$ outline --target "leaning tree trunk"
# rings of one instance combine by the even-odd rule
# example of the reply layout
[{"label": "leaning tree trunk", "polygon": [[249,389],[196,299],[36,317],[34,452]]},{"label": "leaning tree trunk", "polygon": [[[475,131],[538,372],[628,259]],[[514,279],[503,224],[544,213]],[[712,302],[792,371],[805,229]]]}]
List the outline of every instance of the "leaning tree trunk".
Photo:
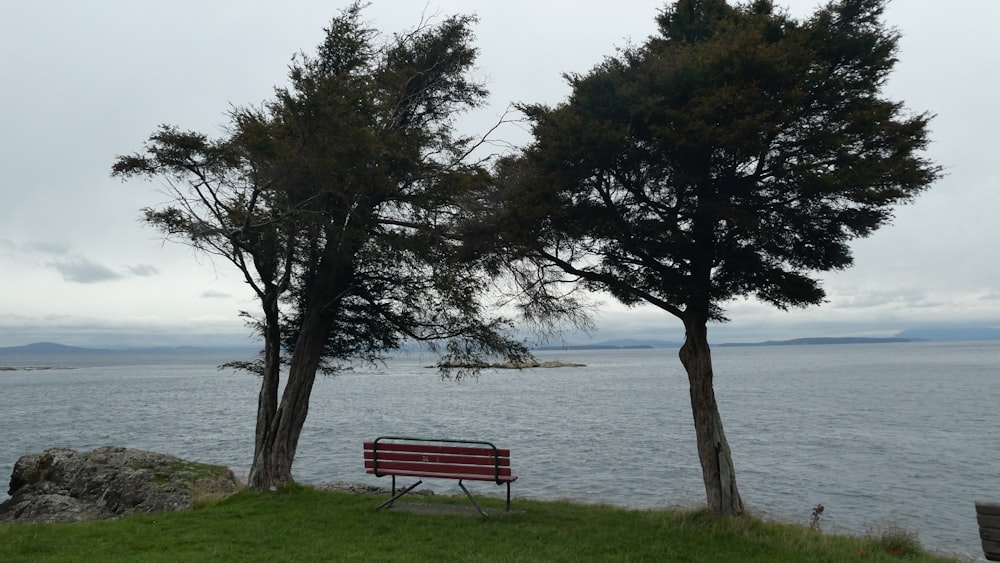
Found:
[{"label": "leaning tree trunk", "polygon": [[254,455],[248,479],[248,485],[255,489],[267,489],[278,484],[276,477],[269,472],[267,458],[271,448],[274,423],[277,414],[280,377],[281,339],[279,321],[279,309],[277,291],[273,290],[262,297],[262,304],[265,314],[264,337],[265,341],[262,380],[258,400]]},{"label": "leaning tree trunk", "polygon": [[[317,372],[324,356],[325,346],[335,319],[339,313],[337,304],[350,290],[354,273],[353,259],[363,240],[344,241],[344,237],[336,237],[326,232],[327,243],[304,290],[304,303],[300,305],[301,322],[297,327],[297,335],[289,363],[288,375],[280,401],[265,433],[258,428],[257,439],[260,443],[260,455],[255,457],[250,479],[254,488],[271,488],[292,481],[292,467],[298,443],[308,412],[309,403]],[[333,244],[332,239],[339,239],[339,244]],[[354,233],[364,235],[363,229]]]},{"label": "leaning tree trunk", "polygon": [[254,488],[270,488],[292,481],[292,467],[299,438],[307,416],[310,396],[331,324],[327,314],[314,314],[304,321],[290,362],[288,375],[280,403],[262,440],[259,459],[255,458],[250,481]]},{"label": "leaning tree trunk", "polygon": [[685,320],[686,336],[684,345],[680,349],[679,356],[689,378],[691,402],[696,434],[698,451],[705,485],[709,510],[717,514],[738,515],[743,513],[743,505],[737,486],[731,453],[725,436],[714,393],[711,354],[707,339],[706,321],[702,319]]}]

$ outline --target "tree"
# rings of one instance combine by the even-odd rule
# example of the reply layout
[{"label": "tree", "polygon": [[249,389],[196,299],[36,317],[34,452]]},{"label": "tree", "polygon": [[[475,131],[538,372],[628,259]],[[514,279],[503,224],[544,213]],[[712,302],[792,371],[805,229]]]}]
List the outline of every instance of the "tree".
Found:
[{"label": "tree", "polygon": [[[114,176],[166,179],[172,203],[144,210],[145,221],[167,235],[235,264],[261,303],[261,316],[248,315],[265,343],[260,360],[240,365],[262,375],[250,486],[263,489],[291,480],[291,470],[316,374],[352,360],[374,361],[406,340],[447,343],[441,364],[466,363],[483,355],[498,354],[519,362],[528,354],[524,346],[508,337],[509,321],[488,315],[483,296],[490,283],[483,259],[464,251],[458,231],[462,203],[490,182],[487,170],[467,157],[477,143],[454,135],[452,124],[454,114],[481,103],[487,92],[467,76],[475,59],[470,17],[452,17],[385,40],[360,22],[362,7],[356,2],[334,19],[315,57],[297,56],[289,71],[290,87],[276,89],[274,98],[259,108],[232,109],[228,133],[222,140],[164,125],[152,135],[140,153],[118,157],[113,168]],[[287,365],[287,380],[279,401],[280,376]]]},{"label": "tree", "polygon": [[649,303],[681,319],[686,339],[678,354],[688,377],[700,462],[710,510],[735,515],[744,511],[713,388],[713,370],[707,334],[708,322],[725,321],[724,304],[741,295],[784,309],[822,303],[826,294],[812,272],[844,269],[853,263],[848,241],[869,235],[891,220],[893,205],[909,202],[939,176],[940,169],[920,155],[928,143],[928,114],[909,114],[901,103],[886,99],[881,90],[894,65],[899,34],[882,23],[884,0],[836,0],[801,22],[763,0],[730,6],[725,0],[677,0],[658,15],[659,34],[604,61],[587,74],[566,76],[573,93],[559,106],[523,105],[532,126],[534,143],[497,167],[497,197],[503,198],[505,243],[527,261],[559,269],[562,279],[607,292],[626,305]]}]

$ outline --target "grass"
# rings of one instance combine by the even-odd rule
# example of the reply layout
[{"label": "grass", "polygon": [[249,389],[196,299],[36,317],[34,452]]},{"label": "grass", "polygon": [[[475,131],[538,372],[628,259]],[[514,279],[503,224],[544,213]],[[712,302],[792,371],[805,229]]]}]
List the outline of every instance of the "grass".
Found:
[{"label": "grass", "polygon": [[[136,516],[116,521],[44,525],[0,524],[0,561],[66,562],[109,561],[389,561],[547,562],[551,561],[802,562],[899,561],[942,562],[954,560],[928,555],[915,546],[899,556],[889,552],[894,544],[876,536],[859,538],[824,535],[806,526],[790,526],[749,518],[716,517],[703,511],[642,511],[603,506],[515,499],[513,513],[486,520],[464,516],[415,514],[397,510],[374,511],[384,497],[322,491],[295,485],[268,492],[247,491],[189,512]],[[463,497],[421,497],[420,502],[468,503]],[[481,499],[488,508],[502,509],[502,500]]]},{"label": "grass", "polygon": [[149,468],[152,473],[152,482],[156,484],[166,484],[174,482],[180,479],[186,482],[193,483],[204,480],[216,480],[232,473],[230,468],[219,465],[213,465],[183,460],[178,460],[165,466]]}]

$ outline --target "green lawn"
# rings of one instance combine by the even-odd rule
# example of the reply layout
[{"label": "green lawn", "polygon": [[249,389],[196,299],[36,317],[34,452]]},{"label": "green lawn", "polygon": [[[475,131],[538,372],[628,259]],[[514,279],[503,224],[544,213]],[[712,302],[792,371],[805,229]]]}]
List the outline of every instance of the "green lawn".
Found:
[{"label": "green lawn", "polygon": [[[414,514],[398,510],[374,511],[384,497],[321,491],[301,486],[290,486],[273,493],[245,492],[190,512],[136,516],[117,521],[46,525],[14,524],[0,525],[0,561],[149,561],[309,561],[519,561],[613,561],[742,562],[953,561],[921,553],[907,554],[912,545],[894,545],[891,537],[864,539],[823,535],[804,526],[790,526],[744,518],[715,517],[702,511],[629,510],[612,507],[514,499],[514,512],[487,520],[469,516]],[[468,503],[464,497],[421,497],[419,502]],[[480,499],[492,510],[502,508],[502,500]]]}]

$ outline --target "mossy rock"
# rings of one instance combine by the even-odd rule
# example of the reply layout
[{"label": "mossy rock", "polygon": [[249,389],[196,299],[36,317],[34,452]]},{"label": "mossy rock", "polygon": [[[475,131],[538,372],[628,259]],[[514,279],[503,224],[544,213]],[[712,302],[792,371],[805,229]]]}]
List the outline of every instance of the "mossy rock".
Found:
[{"label": "mossy rock", "polygon": [[17,461],[11,478],[10,499],[0,505],[0,521],[58,522],[113,518],[141,512],[146,513],[186,510],[204,503],[207,498],[221,498],[242,489],[242,485],[229,468],[186,460],[165,454],[129,448],[107,446],[83,453],[70,449],[50,449],[38,454],[28,454]]}]

